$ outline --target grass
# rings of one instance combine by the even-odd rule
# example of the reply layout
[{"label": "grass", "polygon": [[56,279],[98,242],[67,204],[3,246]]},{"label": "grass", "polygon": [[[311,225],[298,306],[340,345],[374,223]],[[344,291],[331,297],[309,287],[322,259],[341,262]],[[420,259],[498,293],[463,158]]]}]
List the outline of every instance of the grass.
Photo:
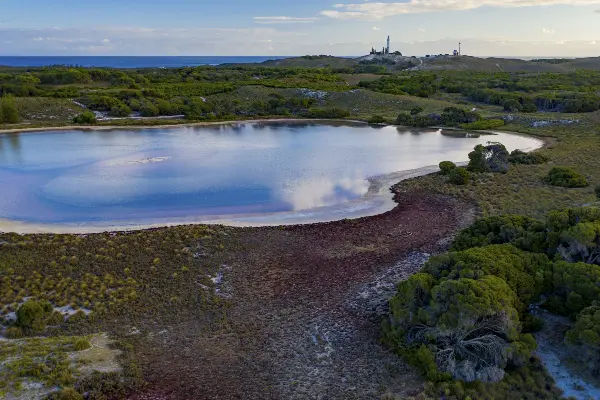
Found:
[{"label": "grass", "polygon": [[67,99],[61,99],[46,97],[20,97],[16,99],[16,104],[20,115],[24,122],[57,121],[71,121],[72,117],[83,111],[83,109]]},{"label": "grass", "polygon": [[[50,392],[56,387],[65,387],[72,386],[82,375],[80,368],[86,367],[89,372],[95,367],[95,361],[85,355],[90,346],[89,340],[98,342],[95,336],[62,336],[60,337],[38,338],[31,338],[15,340],[5,340],[0,342],[0,391],[0,395],[4,398],[23,396],[28,396],[28,389],[41,390],[35,384],[44,385],[41,391]],[[100,346],[96,351],[106,351],[111,352],[106,348],[100,350]],[[87,347],[82,347],[82,343],[88,343]]]}]

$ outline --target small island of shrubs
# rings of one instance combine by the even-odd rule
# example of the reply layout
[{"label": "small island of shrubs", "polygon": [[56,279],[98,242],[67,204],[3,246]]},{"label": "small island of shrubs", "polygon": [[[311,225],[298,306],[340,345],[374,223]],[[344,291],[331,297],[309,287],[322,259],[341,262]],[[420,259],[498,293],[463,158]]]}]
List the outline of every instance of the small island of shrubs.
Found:
[{"label": "small island of shrubs", "polygon": [[581,174],[576,171],[572,168],[568,167],[553,167],[549,172],[547,176],[544,178],[544,182],[552,186],[562,187],[569,188],[583,188],[589,186],[588,180]]}]

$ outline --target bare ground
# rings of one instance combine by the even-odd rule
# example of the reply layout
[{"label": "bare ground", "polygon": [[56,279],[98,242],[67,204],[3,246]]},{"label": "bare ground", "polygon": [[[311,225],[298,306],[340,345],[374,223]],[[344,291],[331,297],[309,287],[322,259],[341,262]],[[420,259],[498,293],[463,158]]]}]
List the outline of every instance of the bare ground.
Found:
[{"label": "bare ground", "polygon": [[148,385],[130,398],[139,400],[170,399],[377,399],[385,392],[403,396],[415,395],[422,390],[423,381],[413,369],[379,343],[380,323],[386,312],[388,299],[393,295],[396,283],[417,271],[430,254],[444,250],[448,240],[459,227],[469,222],[473,208],[449,198],[418,193],[397,195],[398,207],[387,213],[357,220],[279,228],[235,228],[232,235],[239,245],[230,251],[229,269],[224,272],[223,294],[233,303],[226,317],[213,329],[207,329],[199,315],[193,315],[176,325],[157,324],[147,336],[139,358]]}]

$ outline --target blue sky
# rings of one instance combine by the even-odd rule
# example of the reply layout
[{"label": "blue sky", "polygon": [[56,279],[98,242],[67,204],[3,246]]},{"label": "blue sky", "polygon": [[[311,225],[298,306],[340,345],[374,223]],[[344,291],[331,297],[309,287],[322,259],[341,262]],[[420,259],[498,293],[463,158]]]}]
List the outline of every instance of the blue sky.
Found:
[{"label": "blue sky", "polygon": [[337,4],[333,1],[313,0],[292,1],[258,0],[226,0],[218,1],[196,0],[93,1],[83,0],[24,0],[18,1],[0,0],[0,54],[5,55],[296,55],[311,54],[360,55],[366,53],[371,46],[382,47],[388,34],[392,36],[392,48],[408,55],[451,52],[460,40],[465,53],[480,56],[600,56],[600,0],[413,0],[380,2],[357,0]]}]

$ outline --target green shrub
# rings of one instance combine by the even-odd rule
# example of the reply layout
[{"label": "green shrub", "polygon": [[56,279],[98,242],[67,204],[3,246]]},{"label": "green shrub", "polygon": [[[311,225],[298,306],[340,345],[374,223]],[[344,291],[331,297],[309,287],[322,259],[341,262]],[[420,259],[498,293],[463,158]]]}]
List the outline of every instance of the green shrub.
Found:
[{"label": "green shrub", "polygon": [[481,120],[481,116],[477,113],[472,111],[465,110],[457,107],[446,107],[440,117],[442,125],[447,126],[458,126],[461,124],[469,124]]},{"label": "green shrub", "polygon": [[114,117],[128,117],[131,113],[132,111],[130,107],[124,104],[120,104],[122,105],[117,105],[111,108],[109,115],[113,116]]},{"label": "green shrub", "polygon": [[448,182],[455,185],[465,185],[469,182],[470,178],[470,174],[469,173],[466,169],[461,167],[459,167],[452,169],[448,174]]},{"label": "green shrub", "polygon": [[369,124],[382,124],[386,122],[385,118],[379,115],[373,115],[368,121]]},{"label": "green shrub", "polygon": [[547,176],[544,178],[544,182],[552,186],[564,187],[569,188],[580,188],[589,186],[589,183],[585,177],[571,168],[567,167],[553,167],[549,172]]},{"label": "green shrub", "polygon": [[83,338],[80,338],[76,340],[74,344],[74,349],[77,351],[82,351],[91,348],[91,343],[87,340]]},{"label": "green shrub", "polygon": [[591,306],[595,300],[600,299],[600,266],[582,263],[571,263],[560,261],[553,264],[551,282],[552,286],[551,291],[553,298],[548,307],[545,303],[545,308],[554,308],[553,311],[561,314],[574,316],[586,307]]},{"label": "green shrub", "polygon": [[518,112],[522,111],[523,108],[519,101],[515,99],[511,99],[504,101],[502,105],[505,111],[512,112]]},{"label": "green shrub", "polygon": [[93,112],[89,111],[86,111],[78,115],[73,118],[73,122],[79,124],[95,124],[97,121],[96,116]]},{"label": "green shrub", "polygon": [[477,145],[471,153],[469,153],[469,163],[467,167],[468,171],[483,173],[483,172],[506,173],[509,168],[508,158],[509,154],[504,145],[496,142],[489,142],[487,146]]},{"label": "green shrub", "polygon": [[507,160],[512,164],[523,164],[528,165],[541,164],[545,163],[549,161],[549,157],[546,156],[538,152],[534,152],[526,153],[522,151],[517,149],[512,152]]},{"label": "green shrub", "polygon": [[600,306],[592,306],[584,309],[578,316],[573,328],[566,333],[566,341],[571,344],[581,346],[583,351],[578,352],[587,365],[590,372],[595,376],[600,375]]},{"label": "green shrub", "polygon": [[15,103],[14,98],[11,94],[4,94],[0,100],[0,123],[18,123],[20,119],[18,110]]},{"label": "green shrub", "polygon": [[498,128],[504,126],[505,124],[504,120],[498,119],[490,119],[486,120],[482,120],[471,123],[466,124],[462,124],[459,126],[463,129],[472,130],[486,130]]},{"label": "green shrub", "polygon": [[550,286],[549,280],[553,269],[552,263],[546,255],[522,251],[509,244],[503,244],[472,248],[464,251],[448,253],[433,257],[424,266],[422,272],[428,273],[436,279],[456,279],[463,278],[476,279],[481,276],[492,275],[501,278],[518,296],[515,304],[520,313],[524,314],[528,306],[538,295],[549,290]]},{"label": "green shrub", "polygon": [[52,312],[52,306],[47,302],[40,302],[29,300],[22,304],[16,312],[16,325],[21,328],[26,332],[31,331],[38,332],[44,330],[46,326],[46,321],[48,317]]},{"label": "green shrub", "polygon": [[461,231],[453,241],[451,249],[454,251],[459,251],[474,247],[487,246],[493,244],[498,244],[509,243],[522,250],[535,252],[546,253],[548,246],[546,238],[546,227],[545,223],[528,217],[517,215],[505,215],[503,216],[495,216],[478,219],[469,227]]},{"label": "green shrub", "polygon": [[308,118],[323,119],[341,119],[346,118],[350,116],[350,112],[346,110],[340,108],[334,107],[327,108],[311,108],[304,116]]},{"label": "green shrub", "polygon": [[407,113],[400,113],[397,118],[396,120],[396,124],[402,126],[412,126],[414,125],[414,121],[413,116]]},{"label": "green shrub", "polygon": [[600,199],[600,185],[597,185],[594,190],[597,198]]},{"label": "green shrub", "polygon": [[440,162],[439,166],[442,175],[448,175],[450,172],[456,168],[457,168],[456,164],[450,161],[444,161]]}]

